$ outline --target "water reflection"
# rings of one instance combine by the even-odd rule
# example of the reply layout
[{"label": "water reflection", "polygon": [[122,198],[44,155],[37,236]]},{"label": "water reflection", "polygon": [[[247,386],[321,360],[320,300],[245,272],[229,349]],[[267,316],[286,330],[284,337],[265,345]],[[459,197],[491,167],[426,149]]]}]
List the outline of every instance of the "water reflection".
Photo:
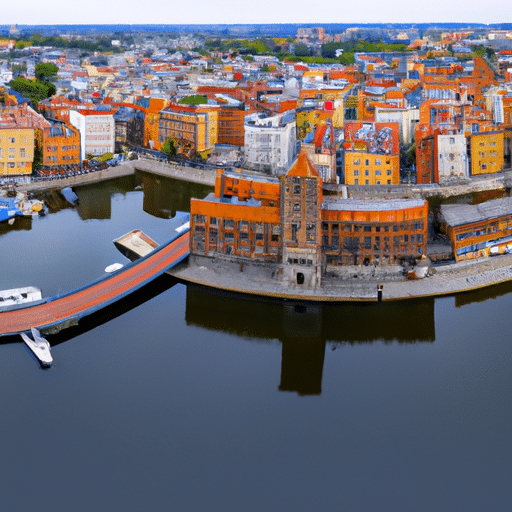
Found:
[{"label": "water reflection", "polygon": [[11,231],[21,231],[25,230],[28,231],[32,229],[32,217],[23,217],[19,216],[14,218],[14,222],[10,225],[8,221],[0,222],[0,236],[5,234]]},{"label": "water reflection", "polygon": [[75,191],[78,197],[78,203],[76,207],[80,217],[83,220],[95,219],[100,220],[110,219],[112,215],[112,210],[111,199],[113,195],[118,194],[126,195],[129,192],[133,191],[136,185],[135,176],[128,176],[92,185],[76,187]]},{"label": "water reflection", "polygon": [[207,329],[233,333],[239,336],[260,341],[267,340],[279,340],[282,346],[281,377],[279,389],[283,391],[293,391],[303,395],[319,395],[321,391],[324,356],[327,343],[333,349],[342,344],[371,343],[376,341],[405,343],[434,342],[435,335],[434,299],[378,304],[325,304],[281,302],[225,293],[193,285],[187,285],[186,310],[186,322]]},{"label": "water reflection", "polygon": [[204,198],[212,189],[212,187],[177,180],[158,176],[144,172],[137,171],[137,176],[143,188],[144,194],[143,210],[151,215],[162,218],[170,218],[174,217],[177,211],[190,211],[190,199],[193,197]]},{"label": "water reflection", "polygon": [[455,295],[455,306],[460,307],[474,303],[484,302],[490,299],[494,299],[508,294],[512,292],[512,281],[502,283],[487,287],[462,293]]}]

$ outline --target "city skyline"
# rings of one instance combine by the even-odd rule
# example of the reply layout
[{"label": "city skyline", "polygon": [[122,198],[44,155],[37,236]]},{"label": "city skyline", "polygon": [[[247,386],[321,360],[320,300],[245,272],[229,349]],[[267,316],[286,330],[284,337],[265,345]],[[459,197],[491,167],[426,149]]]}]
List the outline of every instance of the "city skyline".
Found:
[{"label": "city skyline", "polygon": [[318,23],[446,23],[453,22],[494,24],[512,22],[505,13],[510,12],[508,4],[503,0],[494,1],[491,10],[487,4],[473,0],[446,2],[439,0],[433,0],[427,4],[406,2],[402,0],[392,3],[385,3],[379,0],[368,0],[361,9],[361,4],[356,3],[352,6],[342,6],[333,0],[323,0],[316,4],[313,13],[310,3],[303,0],[282,0],[277,3],[266,0],[252,4],[231,0],[219,0],[213,3],[202,0],[194,5],[193,11],[184,4],[172,7],[162,0],[152,0],[143,3],[132,1],[111,0],[107,7],[99,0],[73,4],[72,8],[63,0],[52,0],[43,4],[34,0],[21,0],[17,3],[6,5],[3,10],[3,23],[22,25],[97,24],[218,24]]}]

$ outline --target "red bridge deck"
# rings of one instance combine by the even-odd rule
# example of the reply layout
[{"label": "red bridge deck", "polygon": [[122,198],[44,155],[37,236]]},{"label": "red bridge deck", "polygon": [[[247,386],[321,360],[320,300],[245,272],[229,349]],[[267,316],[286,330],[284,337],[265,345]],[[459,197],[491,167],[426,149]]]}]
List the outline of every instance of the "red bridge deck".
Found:
[{"label": "red bridge deck", "polygon": [[114,274],[98,280],[80,289],[33,304],[28,304],[0,312],[0,336],[17,334],[23,332],[30,331],[31,327],[36,327],[44,334],[58,331],[70,325],[76,324],[78,319],[94,312],[118,300],[136,290],[181,261],[189,255],[189,231],[181,234],[145,257],[129,264]]}]

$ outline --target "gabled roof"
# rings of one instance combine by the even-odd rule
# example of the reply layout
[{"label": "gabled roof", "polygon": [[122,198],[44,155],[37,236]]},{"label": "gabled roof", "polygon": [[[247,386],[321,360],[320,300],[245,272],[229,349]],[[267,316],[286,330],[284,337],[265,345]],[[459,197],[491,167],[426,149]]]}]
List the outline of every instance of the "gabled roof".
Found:
[{"label": "gabled roof", "polygon": [[287,173],[287,177],[288,176],[313,177],[318,178],[320,177],[315,167],[312,163],[306,151],[303,149],[290,169]]}]

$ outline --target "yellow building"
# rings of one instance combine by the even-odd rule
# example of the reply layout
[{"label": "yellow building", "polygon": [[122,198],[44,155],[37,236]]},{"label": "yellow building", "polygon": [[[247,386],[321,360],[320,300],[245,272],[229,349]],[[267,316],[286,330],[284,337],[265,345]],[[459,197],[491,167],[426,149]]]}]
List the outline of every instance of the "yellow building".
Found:
[{"label": "yellow building", "polygon": [[399,155],[392,155],[378,154],[360,151],[347,151],[345,154],[345,185],[396,185],[400,184],[400,178]]},{"label": "yellow building", "polygon": [[210,141],[209,112],[200,112],[196,107],[187,107],[175,105],[171,105],[160,112],[159,127],[159,143],[161,147],[168,139],[174,140],[177,145],[178,152],[189,156],[193,153],[200,153],[211,148]]},{"label": "yellow building", "polygon": [[219,113],[219,107],[215,106],[210,107],[204,106],[199,106],[197,109],[198,112],[206,112],[208,115],[207,129],[208,131],[208,149],[213,149],[214,145],[218,143],[218,135]]},{"label": "yellow building", "polygon": [[0,175],[28,175],[32,173],[32,165],[34,157],[34,129],[25,127],[17,127],[15,122],[0,122]]},{"label": "yellow building", "polygon": [[471,161],[470,166],[472,175],[495,173],[503,169],[504,161],[504,132],[484,132],[471,135],[469,139]]}]

